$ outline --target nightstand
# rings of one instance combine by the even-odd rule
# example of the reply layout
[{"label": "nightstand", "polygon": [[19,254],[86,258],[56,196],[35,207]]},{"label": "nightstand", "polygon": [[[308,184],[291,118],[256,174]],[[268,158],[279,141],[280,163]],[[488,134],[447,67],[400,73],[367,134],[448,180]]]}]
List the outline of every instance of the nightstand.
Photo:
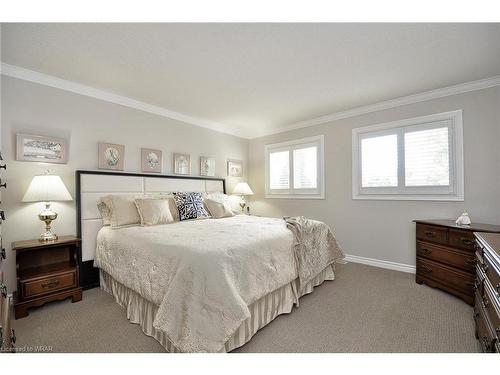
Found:
[{"label": "nightstand", "polygon": [[17,287],[14,297],[15,302],[14,307],[16,319],[28,316],[28,308],[44,305],[48,302],[65,299],[71,297],[73,302],[81,301],[82,297],[82,289],[79,285],[79,273],[78,258],[81,240],[74,236],[61,236],[57,240],[44,242],[37,240],[20,241],[12,243],[12,248],[16,253]]}]

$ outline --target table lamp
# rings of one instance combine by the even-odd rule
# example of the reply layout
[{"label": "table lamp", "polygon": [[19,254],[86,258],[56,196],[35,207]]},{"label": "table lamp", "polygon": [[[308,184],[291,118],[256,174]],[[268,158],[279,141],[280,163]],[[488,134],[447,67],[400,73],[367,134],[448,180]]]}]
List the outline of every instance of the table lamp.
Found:
[{"label": "table lamp", "polygon": [[244,212],[244,209],[247,203],[245,200],[245,195],[253,195],[254,193],[246,182],[239,182],[235,187],[233,191],[234,196],[235,195],[241,195],[241,199],[239,204],[241,208],[241,211]]},{"label": "table lamp", "polygon": [[45,222],[45,232],[41,234],[40,241],[52,241],[58,239],[57,235],[51,232],[51,222],[57,218],[57,213],[50,209],[51,202],[56,201],[68,201],[73,200],[71,196],[60,177],[56,175],[51,175],[48,170],[42,175],[38,175],[33,178],[21,202],[45,202],[45,208],[38,216],[41,221]]}]

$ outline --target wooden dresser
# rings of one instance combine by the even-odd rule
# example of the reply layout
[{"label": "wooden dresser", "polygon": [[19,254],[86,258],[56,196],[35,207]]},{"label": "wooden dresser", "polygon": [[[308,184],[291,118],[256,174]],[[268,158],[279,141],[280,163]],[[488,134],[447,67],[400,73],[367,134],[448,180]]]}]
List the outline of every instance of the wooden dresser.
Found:
[{"label": "wooden dresser", "polygon": [[476,326],[476,337],[479,341],[483,352],[495,352],[500,353],[500,247],[500,234],[486,233],[475,233],[477,240],[476,261],[476,287],[474,313],[474,318]]},{"label": "wooden dresser", "polygon": [[474,223],[468,226],[457,226],[453,220],[415,220],[416,224],[416,282],[422,284],[441,289],[462,299],[470,305],[474,305],[475,296],[476,260],[475,254],[476,250],[476,244],[474,232],[500,233],[500,226],[496,225]]}]

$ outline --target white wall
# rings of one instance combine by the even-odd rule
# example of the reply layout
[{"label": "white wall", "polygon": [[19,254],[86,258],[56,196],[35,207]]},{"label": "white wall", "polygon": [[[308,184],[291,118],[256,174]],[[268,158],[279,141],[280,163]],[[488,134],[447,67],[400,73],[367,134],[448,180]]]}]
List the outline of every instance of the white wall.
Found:
[{"label": "white wall", "polygon": [[[253,212],[267,216],[304,215],[324,221],[333,228],[341,245],[348,254],[411,265],[415,265],[415,228],[412,219],[441,218],[456,218],[465,208],[475,222],[500,223],[500,88],[496,87],[415,104],[346,119],[251,140],[249,146],[249,183],[256,194],[250,203]],[[395,201],[364,201],[352,199],[351,168],[351,129],[359,127],[458,109],[463,109],[464,133],[465,180],[465,202]],[[296,139],[319,134],[325,135],[325,180],[326,200],[264,199],[265,166],[264,145]]]},{"label": "white wall", "polygon": [[[44,228],[37,216],[42,204],[20,202],[33,176],[41,173],[46,169],[61,176],[73,197],[75,191],[74,170],[79,169],[97,169],[98,163],[97,143],[103,141],[125,145],[124,170],[131,172],[140,172],[141,167],[140,152],[141,147],[163,150],[163,173],[172,174],[172,152],[182,152],[191,153],[192,175],[199,175],[199,156],[211,156],[216,158],[216,174],[220,177],[226,177],[226,162],[228,158],[247,160],[248,140],[183,123],[133,109],[48,87],[12,78],[2,77],[1,88],[3,155],[8,168],[3,174],[9,186],[3,193],[2,209],[6,211],[7,220],[3,224],[3,243],[7,250],[6,279],[9,290],[15,289],[15,255],[10,250],[12,241],[37,238]],[[63,137],[70,140],[69,164],[63,165],[15,161],[15,136],[17,132]],[[53,223],[53,231],[59,235],[76,234],[75,201],[54,203],[53,207],[60,217]],[[238,179],[228,178],[225,185],[230,191]]]}]

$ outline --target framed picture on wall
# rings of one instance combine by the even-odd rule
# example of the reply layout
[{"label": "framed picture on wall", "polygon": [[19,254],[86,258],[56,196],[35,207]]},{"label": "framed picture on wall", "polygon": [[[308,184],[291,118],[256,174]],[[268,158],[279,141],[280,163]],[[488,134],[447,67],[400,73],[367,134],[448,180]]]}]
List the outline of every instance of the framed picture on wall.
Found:
[{"label": "framed picture on wall", "polygon": [[145,148],[141,148],[141,163],[142,167],[141,168],[142,172],[149,173],[162,173],[162,151],[160,150],[149,149]]},{"label": "framed picture on wall", "polygon": [[200,156],[200,175],[203,176],[215,176],[215,158],[202,156],[201,158]]},{"label": "framed picture on wall", "polygon": [[174,153],[174,173],[176,174],[185,175],[189,175],[191,172],[190,154],[177,153]]},{"label": "framed picture on wall", "polygon": [[59,138],[35,135],[23,134],[16,134],[16,160],[20,161],[43,162],[48,163],[67,164],[68,160],[68,144],[67,140]]},{"label": "framed picture on wall", "polygon": [[227,165],[227,175],[230,177],[243,177],[243,163],[241,160],[229,159],[228,158]]},{"label": "framed picture on wall", "polygon": [[123,145],[108,143],[98,143],[98,153],[99,169],[120,170],[124,170],[124,154],[125,146]]}]

